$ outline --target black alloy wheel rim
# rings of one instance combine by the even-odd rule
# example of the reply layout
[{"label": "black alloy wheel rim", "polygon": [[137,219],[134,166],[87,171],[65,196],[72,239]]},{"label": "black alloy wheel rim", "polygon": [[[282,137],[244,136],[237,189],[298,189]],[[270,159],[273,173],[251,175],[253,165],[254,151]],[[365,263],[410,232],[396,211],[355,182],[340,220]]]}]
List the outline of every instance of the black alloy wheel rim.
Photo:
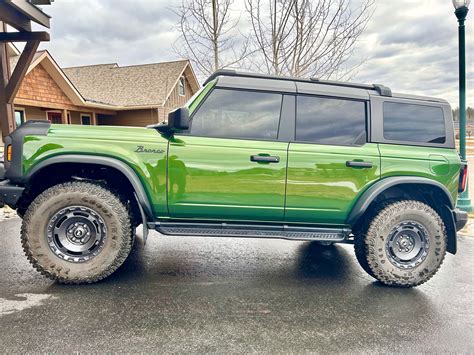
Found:
[{"label": "black alloy wheel rim", "polygon": [[386,252],[391,263],[395,266],[402,269],[411,269],[422,263],[427,257],[430,245],[429,235],[425,227],[419,223],[414,221],[403,221],[394,227],[389,235],[386,244]]},{"label": "black alloy wheel rim", "polygon": [[51,217],[47,227],[47,238],[48,244],[52,252],[61,259],[74,263],[82,263],[90,260],[95,257],[103,250],[105,242],[107,238],[107,229],[104,221],[98,213],[88,207],[82,206],[72,206],[60,210]]}]

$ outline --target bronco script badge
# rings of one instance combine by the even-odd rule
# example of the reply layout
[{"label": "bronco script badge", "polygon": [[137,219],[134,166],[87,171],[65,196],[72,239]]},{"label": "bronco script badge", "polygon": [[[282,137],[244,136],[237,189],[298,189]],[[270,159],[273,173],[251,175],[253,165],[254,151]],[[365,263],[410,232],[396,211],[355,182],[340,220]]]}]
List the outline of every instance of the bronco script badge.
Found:
[{"label": "bronco script badge", "polygon": [[133,152],[140,153],[151,153],[160,154],[164,153],[164,150],[160,149],[154,149],[146,148],[143,146],[137,146],[136,150]]}]

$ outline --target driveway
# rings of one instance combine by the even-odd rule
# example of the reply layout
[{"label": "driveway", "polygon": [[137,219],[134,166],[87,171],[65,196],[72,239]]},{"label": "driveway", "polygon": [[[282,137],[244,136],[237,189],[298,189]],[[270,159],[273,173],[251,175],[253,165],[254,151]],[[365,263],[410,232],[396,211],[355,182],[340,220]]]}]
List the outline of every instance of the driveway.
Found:
[{"label": "driveway", "polygon": [[19,239],[19,218],[0,223],[0,270],[0,352],[102,352],[106,351],[131,352],[217,352],[222,353],[261,352],[267,353],[284,352],[474,352],[474,237],[460,237],[458,256],[448,255],[440,272],[428,283],[415,289],[395,289],[382,286],[366,275],[356,262],[351,246],[321,247],[315,244],[302,242],[217,238],[167,237],[152,232],[146,246],[138,239],[132,254],[123,267],[105,281],[88,286],[61,286],[45,279],[30,267],[21,249]]}]

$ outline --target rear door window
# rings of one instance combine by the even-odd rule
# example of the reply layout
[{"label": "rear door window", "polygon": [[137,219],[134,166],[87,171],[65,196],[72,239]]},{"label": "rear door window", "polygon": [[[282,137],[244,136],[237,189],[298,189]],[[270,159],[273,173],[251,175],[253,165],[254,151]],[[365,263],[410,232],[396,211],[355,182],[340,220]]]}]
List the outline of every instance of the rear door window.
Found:
[{"label": "rear door window", "polygon": [[446,143],[446,138],[445,120],[442,108],[437,107],[414,104],[389,102],[385,102],[383,108],[383,131],[384,139],[394,141],[422,143]]},{"label": "rear door window", "polygon": [[327,98],[312,96],[299,96],[297,103],[296,141],[301,142],[307,142],[320,144],[343,145],[350,145],[358,143],[362,138],[365,144],[366,128],[366,106],[365,102],[345,99]]}]

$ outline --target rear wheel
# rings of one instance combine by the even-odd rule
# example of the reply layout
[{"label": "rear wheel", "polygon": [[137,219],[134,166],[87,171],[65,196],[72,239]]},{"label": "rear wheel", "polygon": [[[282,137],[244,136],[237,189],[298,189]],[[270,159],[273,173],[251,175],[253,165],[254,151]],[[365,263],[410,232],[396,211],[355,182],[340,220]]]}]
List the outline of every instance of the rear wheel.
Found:
[{"label": "rear wheel", "polygon": [[125,204],[115,195],[104,187],[95,184],[84,182],[73,182],[54,186],[37,197],[29,207],[25,214],[22,226],[22,242],[24,250],[29,260],[38,271],[50,278],[65,283],[90,283],[98,281],[112,274],[125,260],[129,254],[133,243],[133,236],[129,212]]},{"label": "rear wheel", "polygon": [[372,276],[387,285],[410,287],[419,285],[427,281],[437,272],[443,261],[446,253],[447,241],[446,229],[440,216],[430,206],[418,201],[406,200],[389,204],[378,212],[361,234],[356,236],[355,247],[356,255],[361,266]]}]

